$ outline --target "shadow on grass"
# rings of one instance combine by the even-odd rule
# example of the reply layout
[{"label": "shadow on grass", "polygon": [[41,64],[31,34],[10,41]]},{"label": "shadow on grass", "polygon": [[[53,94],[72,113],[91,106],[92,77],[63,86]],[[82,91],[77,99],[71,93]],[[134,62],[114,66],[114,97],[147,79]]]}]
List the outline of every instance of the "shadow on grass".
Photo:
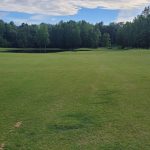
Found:
[{"label": "shadow on grass", "polygon": [[47,49],[41,48],[43,49],[37,48],[3,48],[5,49],[1,48],[0,49],[0,53],[36,53],[34,54],[38,53],[36,54],[40,53],[44,54],[45,53],[54,53],[69,52],[87,52],[98,51],[102,51],[100,52],[104,51],[106,52],[115,51],[113,52],[122,51],[126,51],[129,49],[123,49],[113,48],[109,49],[111,48],[87,48],[71,49],[67,49],[51,48],[45,48]]},{"label": "shadow on grass", "polygon": [[85,52],[90,51],[88,52],[92,51],[90,52],[95,51],[104,51],[108,50],[109,51],[113,49],[96,48],[95,49],[93,48],[84,48],[72,49],[68,49],[52,48],[45,48],[47,49],[43,48],[39,49],[41,48],[0,48],[0,53],[53,53],[68,52]]},{"label": "shadow on grass", "polygon": [[52,48],[42,49],[36,48],[38,49],[34,48],[36,49],[32,48],[3,48],[5,49],[0,49],[0,53],[53,53],[68,52],[78,52],[82,51],[80,52],[84,51],[82,52],[87,51],[98,51],[95,49],[87,49],[89,48],[81,49],[66,49]]},{"label": "shadow on grass", "polygon": [[47,50],[43,49],[7,49],[5,50],[1,50],[0,53],[56,53],[68,51],[70,50],[58,49],[45,49]]}]

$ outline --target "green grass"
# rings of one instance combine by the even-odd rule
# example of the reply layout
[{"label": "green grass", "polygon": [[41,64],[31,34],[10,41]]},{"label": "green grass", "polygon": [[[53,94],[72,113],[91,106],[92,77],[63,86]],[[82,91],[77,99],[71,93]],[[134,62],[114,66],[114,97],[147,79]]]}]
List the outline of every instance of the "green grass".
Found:
[{"label": "green grass", "polygon": [[[117,51],[100,49],[100,51],[91,51],[69,52],[42,54],[4,53],[0,53],[0,144],[4,143],[6,150],[150,150],[150,51],[146,50],[139,50]],[[13,126],[18,122],[22,122],[22,124],[18,129]]]}]

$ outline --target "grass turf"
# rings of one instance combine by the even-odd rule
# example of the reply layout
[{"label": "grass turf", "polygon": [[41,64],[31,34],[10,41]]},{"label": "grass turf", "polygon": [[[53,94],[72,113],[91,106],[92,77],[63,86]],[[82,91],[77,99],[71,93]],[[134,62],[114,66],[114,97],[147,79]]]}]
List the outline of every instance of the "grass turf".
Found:
[{"label": "grass turf", "polygon": [[[0,144],[5,144],[3,149],[10,150],[78,150],[82,149],[89,150],[94,150],[98,149],[107,150],[150,150],[150,61],[150,51],[146,50],[112,51],[104,49],[99,51],[68,52],[45,54],[2,53],[0,53]],[[22,122],[21,126],[17,128],[14,127],[17,122]]]}]

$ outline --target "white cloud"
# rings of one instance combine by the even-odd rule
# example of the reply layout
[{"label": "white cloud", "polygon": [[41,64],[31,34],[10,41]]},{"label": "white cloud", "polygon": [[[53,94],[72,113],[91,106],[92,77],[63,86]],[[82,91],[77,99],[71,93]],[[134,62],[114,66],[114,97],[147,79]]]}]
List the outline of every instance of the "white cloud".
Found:
[{"label": "white cloud", "polygon": [[[128,20],[133,18],[137,11],[138,10],[149,4],[150,4],[150,0],[1,0],[0,3],[0,10],[3,11],[9,11],[22,12],[32,14],[39,14],[39,16],[36,15],[34,19],[42,19],[43,15],[58,16],[72,15],[77,14],[78,11],[82,8],[102,8],[116,10],[120,10],[120,12],[117,21],[122,20]],[[128,13],[128,15],[125,14]]]},{"label": "white cloud", "polygon": [[116,20],[116,22],[121,22],[132,21],[137,15],[141,14],[141,13],[144,8],[142,7],[143,8],[132,9],[128,9],[120,10],[118,16]]}]

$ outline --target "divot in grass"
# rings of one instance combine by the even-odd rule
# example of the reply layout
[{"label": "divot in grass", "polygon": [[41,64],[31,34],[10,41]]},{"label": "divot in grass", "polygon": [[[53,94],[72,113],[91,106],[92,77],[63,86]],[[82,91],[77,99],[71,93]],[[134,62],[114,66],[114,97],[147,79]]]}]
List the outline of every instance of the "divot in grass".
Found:
[{"label": "divot in grass", "polygon": [[[20,122],[16,122],[16,125],[15,123],[14,128],[20,128],[22,124],[21,120]],[[5,148],[5,144],[3,143],[1,144],[0,145],[0,150],[4,150]],[[7,134],[9,135],[10,133],[14,131],[13,127],[11,130],[9,130]]]},{"label": "divot in grass", "polygon": [[17,122],[14,127],[16,128],[20,128],[22,124],[22,122]]},{"label": "divot in grass", "polygon": [[5,144],[3,142],[0,146],[0,150],[4,150],[5,146]]}]

